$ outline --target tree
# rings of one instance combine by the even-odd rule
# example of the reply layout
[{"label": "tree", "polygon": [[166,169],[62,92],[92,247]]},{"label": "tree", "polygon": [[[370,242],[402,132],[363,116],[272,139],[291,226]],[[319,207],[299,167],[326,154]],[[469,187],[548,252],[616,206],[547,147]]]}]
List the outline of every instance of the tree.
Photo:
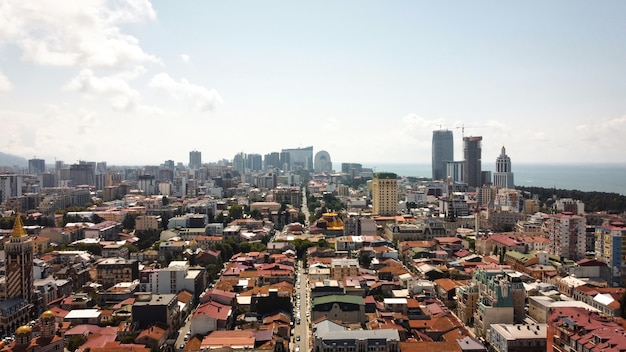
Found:
[{"label": "tree", "polygon": [[72,335],[72,336],[68,338],[68,342],[67,349],[72,352],[73,352],[79,347],[84,344],[87,340],[86,336],[85,336],[81,334],[76,334],[78,335]]},{"label": "tree", "polygon": [[128,213],[127,213],[124,218],[122,222],[122,225],[124,229],[130,230],[134,230],[135,228],[136,223],[135,218],[134,216]]},{"label": "tree", "polygon": [[250,213],[250,215],[253,219],[260,220],[262,219],[262,215],[259,209],[253,209]]},{"label": "tree", "polygon": [[238,219],[242,219],[243,217],[243,207],[240,205],[231,205],[228,212],[229,214],[229,218],[232,220]]}]

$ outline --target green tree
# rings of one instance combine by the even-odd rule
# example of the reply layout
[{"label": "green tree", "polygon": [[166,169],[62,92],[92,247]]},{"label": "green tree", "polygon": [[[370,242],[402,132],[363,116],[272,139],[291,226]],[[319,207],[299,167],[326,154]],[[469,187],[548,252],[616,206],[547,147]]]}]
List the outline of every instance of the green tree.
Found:
[{"label": "green tree", "polygon": [[81,334],[76,334],[78,335],[72,335],[72,336],[68,338],[68,342],[67,349],[72,352],[76,351],[76,349],[82,345],[87,341],[87,337]]},{"label": "green tree", "polygon": [[262,215],[259,209],[253,209],[250,213],[250,215],[253,219],[260,220],[262,219]]},{"label": "green tree", "polygon": [[129,252],[134,253],[141,251],[134,245],[130,243],[126,243],[125,245],[124,243],[124,247],[128,248]]},{"label": "green tree", "polygon": [[228,212],[229,214],[229,218],[232,220],[238,219],[242,219],[243,217],[243,207],[240,205],[231,205]]},{"label": "green tree", "polygon": [[124,218],[122,222],[122,225],[124,229],[130,230],[134,230],[136,225],[135,216],[129,213],[127,213]]}]

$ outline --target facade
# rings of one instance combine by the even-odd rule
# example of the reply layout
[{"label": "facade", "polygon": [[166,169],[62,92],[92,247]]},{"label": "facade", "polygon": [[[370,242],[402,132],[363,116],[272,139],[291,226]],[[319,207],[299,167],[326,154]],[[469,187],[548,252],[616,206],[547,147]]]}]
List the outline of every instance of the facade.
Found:
[{"label": "facade", "polygon": [[453,145],[453,132],[449,130],[439,130],[433,131],[432,144],[432,176],[433,180],[444,180],[448,175],[446,171],[447,166],[446,162],[451,162],[454,160],[453,156],[454,152]]},{"label": "facade", "polygon": [[372,194],[373,214],[378,215],[394,215],[397,213],[398,203],[398,196],[397,175],[394,173],[382,172],[374,174],[372,185]]},{"label": "facade", "polygon": [[190,270],[188,262],[184,261],[172,261],[167,268],[155,269],[146,269],[141,271],[139,275],[140,286],[140,290],[144,292],[151,292],[157,294],[175,294],[182,290],[186,290],[192,293],[197,298],[203,290],[205,283],[204,274],[204,270]]},{"label": "facade", "polygon": [[327,295],[325,296],[317,297],[312,299],[312,305],[311,320],[315,321],[321,318],[327,318],[336,321],[340,321],[344,323],[363,323],[366,321],[365,310],[365,304],[362,297],[351,295]]},{"label": "facade", "polygon": [[45,173],[46,170],[45,165],[45,160],[43,159],[39,159],[33,158],[35,159],[29,159],[28,162],[28,169],[29,174],[41,174]]},{"label": "facade", "polygon": [[487,335],[486,340],[491,346],[493,352],[519,352],[546,351],[547,325],[545,324],[492,324]]},{"label": "facade", "polygon": [[289,165],[290,170],[296,170],[300,169],[309,170],[313,170],[313,147],[309,146],[304,148],[282,149],[281,156],[285,153],[289,155],[287,158],[290,160],[284,160],[283,164],[286,163]]},{"label": "facade", "polygon": [[622,282],[626,282],[626,224],[619,222],[614,222],[607,226],[599,226],[595,228],[595,257],[609,266],[611,275],[611,280],[610,285],[614,287],[620,287]]},{"label": "facade", "polygon": [[514,189],[514,178],[511,167],[511,161],[509,157],[506,153],[504,145],[501,150],[501,154],[497,157],[496,162],[496,170],[493,177],[493,182],[494,186],[502,188],[510,189]]},{"label": "facade", "polygon": [[464,161],[444,161],[445,173],[445,178],[451,177],[450,178],[452,182],[460,182],[458,183],[464,182]]},{"label": "facade", "polygon": [[327,352],[368,351],[381,351],[396,352],[400,351],[400,337],[397,329],[362,330],[346,330],[340,325],[329,322],[326,320],[315,325],[313,347],[313,351]]},{"label": "facade", "polygon": [[177,329],[180,321],[180,311],[176,294],[160,294],[160,295],[149,293],[141,292],[135,294],[135,302],[132,306],[132,321],[139,323],[140,328],[150,326],[156,323],[160,323],[165,325],[169,328],[169,332]]},{"label": "facade", "polygon": [[202,166],[202,161],[201,152],[199,151],[194,150],[189,152],[189,168],[192,169],[198,169]]},{"label": "facade", "polygon": [[139,279],[139,263],[135,260],[128,260],[120,258],[106,258],[97,263],[96,268],[96,273],[98,282],[103,285],[103,289],[107,289],[121,282],[131,282]]},{"label": "facade", "polygon": [[315,154],[314,165],[314,171],[317,173],[328,172],[332,171],[332,162],[330,156],[328,152],[324,150],[320,151]]},{"label": "facade", "polygon": [[359,270],[359,264],[357,259],[332,259],[330,267],[330,275],[331,279],[339,280],[345,277],[354,277],[358,276]]},{"label": "facade", "polygon": [[0,332],[4,333],[13,332],[19,326],[27,323],[31,318],[31,312],[33,312],[33,291],[34,287],[33,264],[33,246],[32,242],[27,235],[22,224],[21,218],[18,214],[16,218],[12,234],[9,240],[4,247],[6,255],[5,263],[6,267],[6,284],[5,291],[0,294],[4,294],[0,302]]},{"label": "facade", "polygon": [[477,270],[474,275],[474,279],[479,290],[476,311],[474,314],[474,324],[476,335],[481,336],[486,336],[491,324],[502,323],[509,324],[518,323],[522,323],[525,317],[525,298],[526,292],[519,276],[514,271],[492,270]]},{"label": "facade", "polygon": [[74,164],[70,165],[69,174],[70,181],[72,186],[86,185],[95,186],[95,163],[91,162],[80,161],[79,164]]},{"label": "facade", "polygon": [[586,218],[567,212],[550,215],[545,224],[545,228],[546,234],[550,241],[548,248],[550,253],[558,256],[576,261],[585,257],[586,253]]},{"label": "facade", "polygon": [[463,182],[467,184],[470,187],[478,187],[482,186],[481,152],[481,146],[482,136],[471,136],[469,137],[464,137],[463,140],[464,144],[463,148],[464,152],[464,173]]}]

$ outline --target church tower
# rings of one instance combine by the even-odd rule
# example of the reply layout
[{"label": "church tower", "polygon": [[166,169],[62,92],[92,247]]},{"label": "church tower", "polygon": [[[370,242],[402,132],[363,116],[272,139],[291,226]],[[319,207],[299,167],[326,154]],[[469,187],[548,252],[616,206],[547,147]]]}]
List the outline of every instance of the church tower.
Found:
[{"label": "church tower", "polygon": [[6,260],[6,295],[5,299],[22,298],[32,305],[32,295],[34,287],[33,268],[33,244],[26,233],[23,227],[20,215],[17,213],[12,234],[9,242],[5,244]]}]

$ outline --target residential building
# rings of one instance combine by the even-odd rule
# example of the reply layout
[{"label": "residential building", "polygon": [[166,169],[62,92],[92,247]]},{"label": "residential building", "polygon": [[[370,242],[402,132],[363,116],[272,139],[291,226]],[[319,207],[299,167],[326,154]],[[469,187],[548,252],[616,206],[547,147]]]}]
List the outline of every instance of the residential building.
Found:
[{"label": "residential building", "polygon": [[135,294],[135,301],[132,307],[132,320],[138,323],[140,327],[147,327],[157,323],[163,324],[168,327],[170,332],[178,328],[180,321],[180,311],[176,294],[156,294],[140,292]]},{"label": "residential building", "polygon": [[372,212],[376,215],[395,215],[398,211],[398,184],[397,186],[398,179],[396,173],[384,172],[375,173],[372,183],[372,203],[373,207]]},{"label": "residential building", "polygon": [[339,280],[345,277],[351,277],[358,276],[359,268],[359,264],[357,259],[332,259],[330,266],[330,278],[335,280]]},{"label": "residential building", "polygon": [[609,266],[611,274],[611,285],[615,287],[621,286],[622,282],[626,282],[626,225],[622,222],[613,222],[609,225],[595,227],[595,234],[596,238],[595,245],[595,257]]},{"label": "residential building", "polygon": [[32,175],[37,174],[42,174],[46,172],[45,161],[44,159],[40,159],[34,158],[28,160],[28,173]]},{"label": "residential building", "polygon": [[199,151],[194,150],[189,152],[189,168],[193,170],[199,169],[201,167],[202,163],[202,159],[201,152]]},{"label": "residential building", "polygon": [[515,323],[522,323],[525,317],[525,290],[521,280],[520,275],[512,271],[478,269],[474,274],[473,280],[479,288],[476,312],[474,314],[474,326],[477,335],[485,337],[491,324],[500,323],[512,324]]},{"label": "residential building", "polygon": [[446,171],[447,166],[445,162],[451,162],[454,160],[453,156],[454,152],[453,143],[453,132],[449,130],[437,130],[433,131],[432,142],[432,176],[433,180],[445,180],[448,175]]},{"label": "residential building", "polygon": [[201,268],[190,268],[188,261],[171,261],[167,268],[155,269],[144,269],[139,274],[140,290],[144,292],[151,292],[157,294],[175,294],[182,290],[186,290],[192,293],[196,300],[202,292],[206,284],[205,270]]},{"label": "residential building", "polygon": [[107,258],[99,261],[96,265],[96,273],[97,281],[102,284],[104,289],[107,289],[120,282],[131,282],[139,279],[139,263],[135,260],[129,260],[121,258]]},{"label": "residential building", "polygon": [[548,248],[550,253],[558,256],[576,261],[586,256],[586,218],[569,212],[562,212],[564,213],[550,215],[548,219],[545,223],[545,227],[546,234],[550,241]]},{"label": "residential building", "polygon": [[486,340],[491,346],[493,352],[517,352],[546,351],[547,324],[492,324],[489,329]]},{"label": "residential building", "polygon": [[363,323],[366,321],[365,310],[365,304],[362,297],[351,295],[325,295],[327,296],[316,297],[312,299],[311,314],[311,320],[315,321],[322,318],[327,318],[336,321],[340,321],[344,323]]},{"label": "residential building", "polygon": [[482,170],[481,165],[481,146],[482,136],[470,136],[463,138],[464,162],[463,172],[464,172],[463,182],[467,184],[470,187],[478,187],[482,186],[481,175]]}]

